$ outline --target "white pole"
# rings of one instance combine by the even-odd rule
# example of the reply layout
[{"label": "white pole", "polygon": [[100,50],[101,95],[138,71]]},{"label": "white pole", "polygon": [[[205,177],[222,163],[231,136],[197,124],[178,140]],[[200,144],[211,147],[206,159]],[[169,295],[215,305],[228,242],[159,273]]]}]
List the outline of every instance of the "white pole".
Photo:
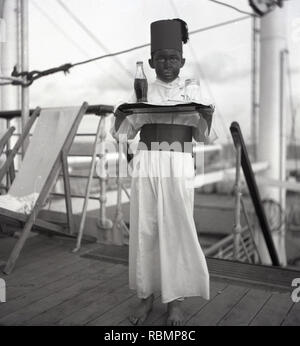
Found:
[{"label": "white pole", "polygon": [[[4,0],[0,0],[0,74],[2,74],[2,52],[4,43],[6,39],[7,38],[3,36],[5,35],[6,37],[6,32],[4,32],[4,30],[6,31],[4,19]],[[5,131],[5,124],[3,120],[1,118],[0,120],[0,129],[1,133],[4,129]],[[0,110],[2,110],[2,89],[0,86]]]},{"label": "white pole", "polygon": [[[17,0],[2,0],[0,3],[0,9],[1,25],[0,29],[5,31],[1,32],[0,53],[0,74],[6,76],[10,76],[13,70],[13,68],[17,63],[17,14]],[[0,86],[0,110],[6,110],[17,109],[18,103],[18,87],[10,85]],[[11,125],[11,120],[0,119],[0,131],[2,132]],[[11,148],[12,144],[10,139],[7,145],[7,149]],[[8,181],[6,181],[6,185],[8,186]]]},{"label": "white pole", "polygon": [[[258,147],[258,161],[268,161],[270,169],[264,173],[264,177],[279,180],[283,178],[282,171],[285,170],[285,158],[280,157],[283,148],[281,127],[284,122],[285,113],[282,112],[282,105],[283,99],[281,73],[282,63],[281,52],[286,49],[286,37],[285,8],[276,7],[273,11],[268,14],[261,19],[260,58],[260,101],[259,124]],[[261,192],[262,198],[270,198],[277,202],[282,202],[285,206],[280,190],[268,187],[262,187]],[[286,259],[285,246],[278,234],[273,236],[275,245],[277,249],[281,264],[286,265]],[[263,263],[270,264],[270,259],[262,236],[259,240],[259,247]]]},{"label": "white pole", "polygon": [[[28,42],[28,0],[21,0],[21,63],[22,71],[29,71]],[[22,87],[21,99],[22,121],[22,132],[23,132],[25,125],[29,118],[29,87]],[[26,149],[28,145],[28,137],[23,141],[22,152],[22,156],[24,156]]]},{"label": "white pole", "polygon": [[[287,97],[286,93],[287,87],[287,57],[288,51],[283,49],[280,53],[280,104],[279,102],[280,108],[280,165],[279,163],[280,176],[279,177],[281,182],[286,181],[286,138],[287,133],[286,128],[286,119],[287,109],[286,104]],[[278,231],[276,240],[278,245],[278,248],[280,252],[282,264],[285,265],[287,264],[286,257],[285,241],[286,233],[284,215],[281,215],[282,228]],[[279,201],[281,206],[282,210],[286,211],[286,189],[280,189]]]},{"label": "white pole", "polygon": [[[13,68],[17,63],[17,0],[6,0],[1,2],[2,8],[2,15],[5,27],[5,38],[4,42],[0,43],[1,47],[1,54],[0,58],[1,66],[1,73],[5,76],[10,76],[13,70]],[[1,109],[6,110],[17,109],[17,101],[18,87],[9,85],[7,86],[1,86]],[[6,126],[6,122],[2,126]]]},{"label": "white pole", "polygon": [[259,105],[258,100],[258,63],[257,65],[258,59],[258,45],[259,29],[258,27],[259,21],[257,17],[253,17],[252,22],[252,96],[252,108],[251,112],[252,116],[251,127],[251,132],[253,151],[253,157],[256,162],[257,156],[257,131],[258,109]]},{"label": "white pole", "polygon": [[[21,11],[21,0],[17,0],[17,71],[21,71],[22,67],[21,63],[22,59],[22,50],[21,31],[22,24]],[[21,97],[22,89],[21,87],[22,86],[18,87],[18,96],[17,94],[18,100],[18,109],[21,109]],[[19,119],[18,126],[18,132],[22,131],[22,123],[21,119]]]}]

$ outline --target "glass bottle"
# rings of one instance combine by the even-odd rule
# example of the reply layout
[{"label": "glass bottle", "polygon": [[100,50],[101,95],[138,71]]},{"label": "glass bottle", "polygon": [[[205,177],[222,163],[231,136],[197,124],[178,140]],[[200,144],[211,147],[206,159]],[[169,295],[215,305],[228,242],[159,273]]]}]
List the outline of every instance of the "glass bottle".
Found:
[{"label": "glass bottle", "polygon": [[134,88],[136,96],[137,102],[147,102],[148,83],[147,80],[143,67],[143,62],[139,60],[136,64],[136,73],[134,83]]}]

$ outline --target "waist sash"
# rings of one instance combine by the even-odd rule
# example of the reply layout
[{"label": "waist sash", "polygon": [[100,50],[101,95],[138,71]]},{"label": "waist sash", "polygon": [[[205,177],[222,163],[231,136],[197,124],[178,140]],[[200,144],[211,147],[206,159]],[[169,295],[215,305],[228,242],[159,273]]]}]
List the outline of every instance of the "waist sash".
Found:
[{"label": "waist sash", "polygon": [[148,150],[169,151],[184,152],[188,152],[192,154],[193,149],[192,144],[192,127],[190,126],[174,124],[146,124],[141,128],[140,135],[140,141],[138,145],[138,150]]}]

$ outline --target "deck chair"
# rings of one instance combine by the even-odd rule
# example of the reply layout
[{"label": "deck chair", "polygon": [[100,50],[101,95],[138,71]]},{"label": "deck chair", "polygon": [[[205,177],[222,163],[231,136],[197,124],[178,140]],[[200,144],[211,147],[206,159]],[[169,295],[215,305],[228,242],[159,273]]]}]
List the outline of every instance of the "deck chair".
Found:
[{"label": "deck chair", "polygon": [[12,127],[8,128],[6,132],[2,135],[1,134],[0,141],[0,154],[2,154],[4,150],[4,148],[7,144],[13,133],[15,129],[15,127],[11,126]]},{"label": "deck chair", "polygon": [[[9,155],[9,150],[6,150],[6,152],[4,152],[4,149],[7,145],[12,135],[15,130],[15,127],[11,126],[11,127],[7,129],[5,133],[0,137],[0,154],[1,158],[0,165],[0,172],[2,172],[2,168],[5,164],[6,160],[3,156],[5,156],[3,154]],[[2,194],[2,190],[3,191],[7,192],[8,187],[8,180],[5,185],[3,184],[2,179],[4,178],[0,179],[0,194]],[[9,174],[10,172],[11,174],[10,180],[12,180],[14,176],[14,174],[12,170],[9,170]]]},{"label": "deck chair", "polygon": [[[27,196],[33,193],[39,194],[29,215],[2,208],[0,208],[0,223],[17,224],[22,226],[22,232],[14,247],[6,264],[4,269],[4,273],[9,274],[13,269],[28,236],[32,229],[55,234],[74,237],[74,221],[72,217],[72,210],[70,192],[70,183],[68,173],[67,155],[69,151],[81,120],[88,107],[86,102],[80,107],[53,108],[41,110],[39,118],[22,163],[21,167],[9,190],[8,194],[17,198]],[[69,233],[62,226],[39,219],[38,215],[48,195],[56,181],[60,171],[62,171],[64,183],[68,225]]]},{"label": "deck chair", "polygon": [[[0,183],[6,174],[8,176],[6,189],[8,192],[8,188],[12,183],[15,177],[14,159],[22,145],[25,139],[28,135],[35,121],[40,113],[40,109],[38,106],[32,113],[24,128],[22,132],[12,149],[8,149],[6,152],[6,159],[0,169]],[[0,154],[2,154],[5,146],[7,145],[8,141],[11,137],[15,129],[12,125],[6,132],[1,139],[0,144]]]}]

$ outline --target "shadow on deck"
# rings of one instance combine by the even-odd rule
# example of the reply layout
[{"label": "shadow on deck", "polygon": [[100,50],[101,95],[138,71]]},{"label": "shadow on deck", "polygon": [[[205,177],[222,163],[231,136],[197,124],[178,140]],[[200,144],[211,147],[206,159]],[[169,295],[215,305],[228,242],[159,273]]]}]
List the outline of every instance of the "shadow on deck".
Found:
[{"label": "shadow on deck", "polygon": [[[109,326],[130,325],[127,317],[130,311],[138,302],[134,293],[128,289],[128,268],[126,263],[114,263],[91,254],[99,253],[104,247],[98,244],[84,244],[82,253],[72,254],[71,250],[75,244],[74,240],[35,235],[27,241],[15,269],[9,276],[1,275],[6,281],[7,295],[7,303],[0,303],[0,325],[105,325]],[[291,284],[292,279],[300,276],[300,272],[289,270],[244,264],[208,258],[208,264],[211,275],[211,299],[207,301],[199,297],[187,298],[183,303],[186,325],[300,325],[300,303],[293,303],[291,296],[292,289]],[[166,306],[161,303],[158,293],[154,303],[154,308],[146,324],[153,326],[165,325],[166,313]],[[6,237],[0,239],[0,260],[6,260],[16,239]]]}]

